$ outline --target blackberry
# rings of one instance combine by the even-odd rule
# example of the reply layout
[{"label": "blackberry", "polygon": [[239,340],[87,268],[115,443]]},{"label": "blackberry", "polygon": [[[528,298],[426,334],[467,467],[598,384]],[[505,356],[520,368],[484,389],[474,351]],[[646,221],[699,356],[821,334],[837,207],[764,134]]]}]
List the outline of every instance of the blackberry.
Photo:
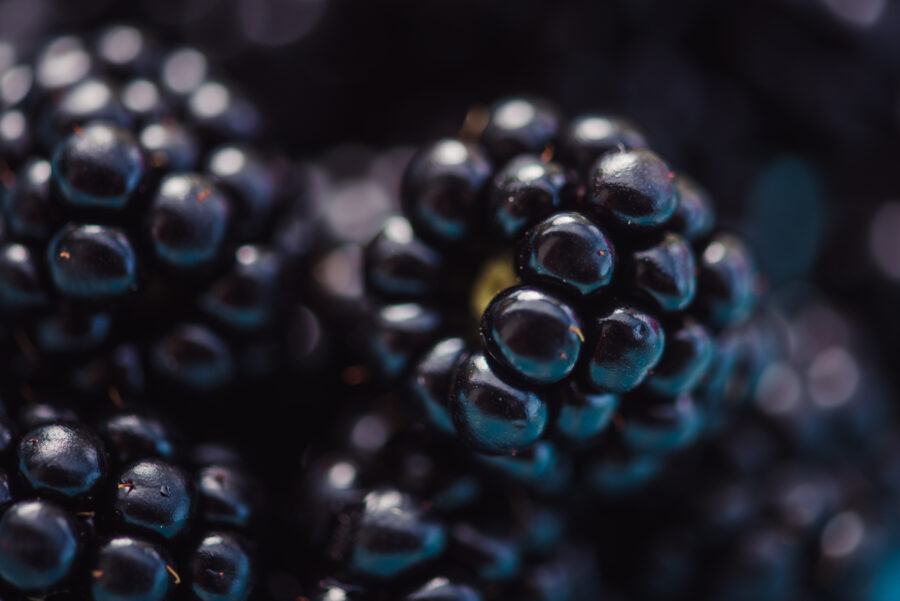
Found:
[{"label": "blackberry", "polygon": [[147,385],[164,398],[168,391],[190,391],[193,397],[277,371],[285,337],[277,333],[277,315],[288,314],[292,302],[284,295],[283,258],[274,245],[274,223],[300,182],[293,166],[261,146],[263,131],[260,116],[236,89],[216,78],[205,56],[190,48],[167,52],[147,34],[127,26],[112,26],[90,40],[68,35],[51,41],[29,62],[8,66],[3,73],[2,115],[21,115],[22,134],[0,147],[4,233],[0,255],[0,310],[10,333],[6,350],[11,368],[7,385],[18,394],[20,385],[97,396],[143,394]]},{"label": "blackberry", "polygon": [[20,406],[17,417],[11,406],[0,414],[4,443],[0,453],[3,498],[0,513],[0,588],[21,596],[46,598],[115,599],[249,599],[258,573],[250,529],[260,523],[257,485],[243,466],[191,452],[176,429],[147,409],[133,404],[99,409],[85,419],[50,404],[34,403]]},{"label": "blackberry", "polygon": [[[644,494],[621,497],[607,494],[589,505],[592,518],[582,522],[596,535],[599,564],[628,599],[837,599],[863,597],[892,569],[895,547],[893,534],[896,522],[890,509],[896,502],[898,489],[882,468],[895,457],[893,398],[880,385],[882,377],[867,359],[864,338],[853,322],[808,288],[776,294],[757,320],[756,331],[772,338],[772,360],[762,372],[751,403],[743,405],[719,434],[674,457]],[[626,493],[622,478],[617,489],[608,482],[605,490]],[[847,378],[849,365],[858,365],[858,377]],[[841,397],[832,404],[822,399]],[[656,577],[645,577],[650,568]]]},{"label": "blackberry", "polygon": [[[677,174],[649,148],[643,135],[624,119],[589,114],[567,123],[552,105],[540,99],[512,98],[491,107],[476,140],[469,129],[459,138],[446,138],[422,148],[408,164],[400,194],[403,216],[390,218],[366,249],[366,280],[375,303],[368,340],[371,361],[385,380],[411,380],[413,396],[440,430],[453,431],[475,452],[517,456],[490,462],[520,472],[525,452],[538,447],[566,463],[570,453],[559,448],[620,447],[625,455],[649,458],[687,445],[722,414],[725,396],[739,402],[748,392],[747,365],[766,356],[753,354],[753,325],[745,325],[755,308],[757,280],[752,255],[737,235],[716,229],[712,200],[694,181]],[[732,340],[731,355],[716,350]]]},{"label": "blackberry", "polygon": [[322,434],[310,454],[301,491],[302,507],[290,513],[302,518],[294,527],[312,535],[303,559],[290,557],[289,564],[314,568],[296,573],[302,589],[274,595],[280,599],[301,594],[313,599],[341,598],[377,601],[383,599],[452,599],[462,601],[496,598],[520,598],[537,600],[591,598],[597,593],[590,547],[571,528],[565,507],[535,498],[523,491],[500,486],[482,469],[447,441],[434,440],[402,415],[391,410],[391,403],[360,399],[360,403],[348,403],[343,424]]}]

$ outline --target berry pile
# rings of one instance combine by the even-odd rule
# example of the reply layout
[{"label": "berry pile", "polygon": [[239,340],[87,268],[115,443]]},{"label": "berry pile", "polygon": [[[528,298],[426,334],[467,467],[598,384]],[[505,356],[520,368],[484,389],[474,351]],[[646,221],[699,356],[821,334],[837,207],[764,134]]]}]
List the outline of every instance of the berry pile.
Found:
[{"label": "berry pile", "polygon": [[33,402],[11,412],[0,412],[0,501],[4,507],[0,521],[0,590],[5,595],[26,595],[28,599],[163,600],[185,599],[241,601],[250,598],[257,572],[251,546],[245,536],[258,519],[259,490],[235,454],[226,447],[183,443],[184,438],[166,420],[138,406],[124,406],[100,412],[96,420],[83,420],[68,408]]},{"label": "berry pile", "polygon": [[[409,378],[412,394],[438,429],[456,434],[469,448],[486,455],[505,455],[490,462],[523,461],[523,452],[531,453],[531,468],[553,454],[553,446],[602,447],[602,457],[628,456],[629,469],[643,470],[633,464],[686,445],[721,417],[722,409],[743,397],[755,366],[753,327],[744,326],[756,303],[754,262],[738,236],[716,229],[712,202],[698,185],[676,173],[648,148],[642,134],[624,120],[590,114],[567,122],[545,101],[514,98],[468,115],[463,137],[443,139],[420,150],[405,171],[401,195],[404,216],[390,219],[366,250],[366,277],[372,293],[382,300],[374,312],[367,342],[377,371],[388,380]],[[603,469],[598,481],[616,476]]]},{"label": "berry pile", "polygon": [[294,189],[295,173],[286,162],[256,149],[262,125],[259,114],[237,91],[213,77],[205,56],[187,48],[165,54],[149,36],[133,28],[117,25],[89,41],[68,35],[49,42],[32,61],[6,66],[0,75],[0,173],[3,225],[0,252],[0,307],[5,319],[9,373],[4,385],[18,392],[23,383],[35,389],[119,396],[142,393],[146,387],[211,391],[242,378],[271,372],[280,356],[274,318],[280,309],[281,258],[270,243],[273,220]]}]

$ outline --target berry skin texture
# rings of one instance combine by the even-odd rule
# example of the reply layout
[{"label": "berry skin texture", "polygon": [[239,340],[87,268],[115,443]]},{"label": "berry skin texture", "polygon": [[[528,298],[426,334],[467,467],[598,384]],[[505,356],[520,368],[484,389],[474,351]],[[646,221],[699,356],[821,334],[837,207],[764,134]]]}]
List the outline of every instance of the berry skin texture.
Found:
[{"label": "berry skin texture", "polygon": [[417,399],[431,423],[445,433],[452,433],[454,428],[448,407],[449,394],[454,368],[465,350],[465,342],[460,338],[453,338],[440,341],[431,349],[415,367],[411,385],[413,397]]},{"label": "berry skin texture", "polygon": [[613,247],[604,233],[586,217],[574,212],[560,212],[539,223],[526,233],[518,248],[516,265],[517,271],[523,281],[536,285],[544,284],[557,285],[576,295],[588,296],[601,290],[611,282],[616,257]]},{"label": "berry skin texture", "polygon": [[48,501],[23,501],[10,506],[0,519],[0,577],[19,589],[27,591],[40,591],[47,590],[62,583],[70,574],[80,554],[78,528],[72,516],[60,507]]},{"label": "berry skin texture", "polygon": [[510,161],[495,177],[490,195],[490,212],[494,227],[507,239],[512,239],[522,231],[540,219],[572,201],[574,197],[574,187],[561,166],[555,163],[548,163],[533,155],[522,155]]},{"label": "berry skin texture", "polygon": [[478,204],[490,174],[490,165],[485,156],[476,148],[451,139],[444,139],[424,149],[413,157],[403,179],[401,198],[405,214],[426,239],[447,244],[460,242],[469,235],[476,222]]},{"label": "berry skin texture", "polygon": [[695,260],[691,249],[685,240],[676,234],[668,233],[660,243],[648,249],[636,252],[633,257],[634,267],[634,285],[653,299],[663,312],[672,312],[684,309],[693,301],[696,291]]},{"label": "berry skin texture", "polygon": [[91,592],[95,601],[121,601],[125,600],[160,601],[167,599],[173,586],[173,577],[169,570],[170,566],[162,551],[154,545],[145,541],[130,537],[122,536],[114,538],[103,545],[98,553],[98,558],[92,573]]},{"label": "berry skin texture", "polygon": [[147,459],[137,462],[127,469],[119,476],[115,492],[114,511],[124,524],[150,536],[159,536],[165,539],[171,539],[180,534],[185,527],[191,515],[193,500],[193,488],[185,473],[176,466],[158,460]]},{"label": "berry skin texture", "polygon": [[495,297],[483,315],[481,330],[484,346],[492,358],[528,381],[540,384],[559,382],[574,370],[584,339],[580,321],[573,310],[562,301],[538,289],[526,287],[515,287],[507,290]]},{"label": "berry skin texture", "polygon": [[417,510],[408,496],[394,490],[374,490],[367,494],[363,502],[363,511],[355,536],[351,560],[352,568],[357,572],[372,577],[388,579],[440,555],[446,543],[446,534],[442,525],[426,520]]},{"label": "berry skin texture", "polygon": [[59,423],[43,425],[27,433],[22,439],[19,446],[19,469],[29,484],[35,491],[59,495],[65,497],[75,497],[91,493],[106,476],[106,465],[105,452],[101,442],[85,428],[79,425]]},{"label": "berry skin texture", "polygon": [[624,393],[638,386],[659,361],[663,353],[665,342],[665,334],[659,322],[648,314],[631,307],[620,307],[608,314],[598,318],[593,325],[585,353],[590,353],[586,368],[587,382],[599,392]]},{"label": "berry skin texture", "polygon": [[601,156],[594,165],[590,174],[592,188],[589,200],[597,209],[609,215],[621,225],[628,227],[649,227],[663,225],[677,209],[678,197],[671,170],[658,156],[648,150],[639,149],[612,153]]},{"label": "berry skin texture", "polygon": [[137,141],[128,131],[109,124],[100,122],[89,125],[78,132],[72,134],[57,149],[53,157],[53,176],[63,193],[64,198],[73,205],[92,208],[123,209],[144,174],[144,159]]},{"label": "berry skin texture", "polygon": [[121,230],[101,225],[78,225],[70,224],[58,232],[48,245],[47,254],[52,280],[61,293],[70,297],[91,299],[118,296],[133,290],[136,285],[136,258],[130,242]]},{"label": "berry skin texture", "polygon": [[245,601],[253,590],[252,567],[247,554],[241,543],[234,535],[223,532],[212,532],[203,538],[190,555],[191,590],[196,598],[202,601]]},{"label": "berry skin texture", "polygon": [[[177,434],[142,407],[134,406],[112,410],[95,430],[83,424],[74,411],[35,401],[22,408],[16,421],[0,411],[0,452],[5,460],[18,458],[12,473],[16,485],[10,489],[5,470],[0,475],[0,589],[21,596],[110,600],[169,600],[190,594],[191,565],[197,564],[218,570],[198,588],[200,597],[228,601],[246,599],[253,584],[251,557],[244,542],[235,542],[256,520],[258,488],[229,448],[201,444],[191,448],[192,468],[154,457],[165,454],[183,456],[175,451]],[[209,540],[219,535],[225,542],[220,550]],[[194,497],[195,486],[202,490],[197,501]],[[202,560],[204,554],[214,557],[212,561]],[[26,434],[14,437],[15,429]]]},{"label": "berry skin texture", "polygon": [[534,392],[519,389],[505,382],[490,366],[485,354],[475,353],[461,361],[457,366],[450,392],[450,412],[457,431],[474,449],[484,453],[495,454],[510,453],[530,446],[541,436],[547,424],[548,412],[545,402]]},{"label": "berry skin texture", "polygon": [[255,483],[241,470],[222,465],[214,465],[203,468],[198,475],[198,500],[204,520],[211,525],[241,529],[250,526],[251,517],[256,513],[252,501],[254,497]]},{"label": "berry skin texture", "polygon": [[171,267],[186,269],[193,268],[211,261],[217,257],[223,244],[229,223],[229,206],[224,194],[209,179],[198,174],[171,174],[161,181],[158,193],[149,210],[149,230],[156,256]]}]

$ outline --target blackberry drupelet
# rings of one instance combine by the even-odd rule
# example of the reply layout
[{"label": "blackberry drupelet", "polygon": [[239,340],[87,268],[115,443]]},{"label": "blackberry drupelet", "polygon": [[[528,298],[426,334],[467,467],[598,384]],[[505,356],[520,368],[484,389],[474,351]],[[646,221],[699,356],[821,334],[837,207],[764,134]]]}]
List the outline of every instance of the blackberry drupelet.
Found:
[{"label": "blackberry drupelet", "polygon": [[[258,146],[262,134],[260,114],[233,88],[217,79],[204,55],[188,48],[165,52],[149,35],[128,26],[113,26],[91,39],[69,36],[52,39],[31,61],[6,67],[0,77],[0,119],[14,119],[23,130],[13,139],[0,140],[0,164],[3,230],[0,265],[0,309],[8,332],[5,361],[12,367],[4,384],[17,393],[23,384],[33,388],[124,395],[170,390],[206,393],[274,371],[282,354],[276,316],[287,312],[291,303],[281,293],[283,260],[272,239],[275,218],[297,190],[298,178],[288,163]],[[126,377],[147,369],[151,377]]]},{"label": "blackberry drupelet", "polygon": [[499,103],[486,113],[481,131],[441,140],[419,150],[407,167],[400,196],[404,216],[391,217],[365,251],[367,286],[375,301],[368,341],[370,360],[385,380],[410,380],[414,398],[438,429],[455,432],[468,447],[480,453],[516,456],[484,460],[538,482],[541,462],[567,463],[574,447],[612,457],[632,457],[643,465],[694,440],[747,395],[761,356],[748,321],[756,301],[756,273],[750,251],[735,234],[716,229],[712,201],[696,183],[676,173],[648,147],[644,138],[627,120],[590,114],[567,123],[550,103],[516,97]]},{"label": "blackberry drupelet", "polygon": [[97,409],[97,416],[84,420],[54,405],[34,402],[0,412],[2,504],[0,511],[0,589],[19,596],[45,599],[148,600],[249,600],[257,575],[254,547],[247,536],[260,519],[258,508],[260,490],[242,465],[190,450],[174,427],[145,408],[133,405]]}]

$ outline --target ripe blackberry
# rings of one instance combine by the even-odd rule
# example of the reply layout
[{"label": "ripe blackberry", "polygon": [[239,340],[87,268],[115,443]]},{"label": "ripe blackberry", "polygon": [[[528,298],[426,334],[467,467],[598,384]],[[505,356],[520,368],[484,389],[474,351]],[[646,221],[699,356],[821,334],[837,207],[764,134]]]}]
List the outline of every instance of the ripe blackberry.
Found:
[{"label": "ripe blackberry", "polygon": [[345,424],[322,435],[322,441],[310,454],[301,495],[303,506],[291,513],[301,518],[298,531],[313,535],[304,559],[289,559],[290,566],[302,565],[312,569],[296,573],[304,588],[275,595],[279,600],[304,595],[312,599],[342,598],[374,601],[392,599],[452,599],[462,601],[495,598],[520,598],[534,600],[593,598],[597,591],[590,549],[570,527],[564,507],[532,497],[520,489],[500,486],[455,446],[434,440],[387,404],[370,401],[348,404]]},{"label": "ripe blackberry", "polygon": [[0,590],[8,590],[18,598],[139,599],[248,600],[257,574],[252,546],[246,536],[258,520],[258,489],[242,466],[185,447],[178,432],[164,420],[141,407],[131,405],[99,410],[97,417],[81,420],[70,411],[45,404],[31,404],[0,412],[2,504],[0,511]]},{"label": "ripe blackberry", "polygon": [[82,389],[91,395],[142,393],[145,367],[156,390],[181,389],[202,393],[272,371],[281,355],[275,319],[289,303],[282,295],[282,260],[271,239],[274,219],[295,190],[295,172],[284,160],[258,148],[262,131],[259,113],[235,89],[217,79],[204,55],[187,48],[166,53],[150,36],[132,27],[113,26],[90,40],[68,35],[49,42],[30,62],[8,66],[0,76],[0,118],[22,125],[16,136],[0,140],[4,234],[0,251],[0,308],[9,334],[10,389],[23,383],[36,388]]},{"label": "ripe blackberry", "polygon": [[[521,474],[524,450],[546,457],[551,448],[594,445],[609,438],[620,441],[624,454],[648,458],[687,445],[717,416],[726,395],[741,401],[747,390],[741,386],[753,336],[744,325],[755,307],[756,273],[750,252],[737,235],[716,229],[712,201],[697,184],[671,170],[630,123],[613,117],[587,115],[568,123],[545,101],[516,98],[498,103],[483,116],[479,137],[445,138],[421,149],[407,167],[400,196],[404,216],[390,219],[366,250],[367,284],[377,301],[368,342],[372,362],[386,379],[406,378],[412,383],[413,395],[440,430],[453,431],[477,453],[517,456],[489,461]],[[477,110],[466,124],[479,122]]]}]

